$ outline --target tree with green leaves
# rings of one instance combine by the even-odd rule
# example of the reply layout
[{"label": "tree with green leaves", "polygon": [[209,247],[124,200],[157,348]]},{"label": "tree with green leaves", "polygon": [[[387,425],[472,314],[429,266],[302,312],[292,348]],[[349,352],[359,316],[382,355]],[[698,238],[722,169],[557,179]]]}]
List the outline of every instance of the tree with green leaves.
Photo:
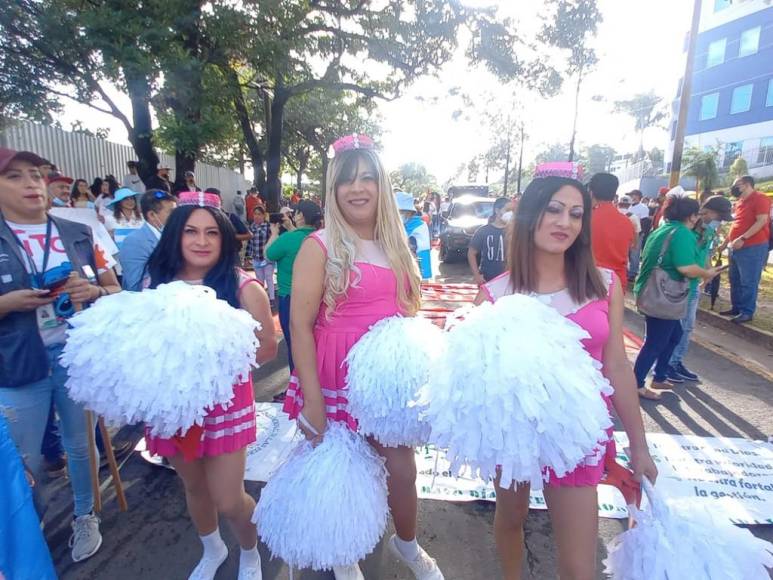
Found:
[{"label": "tree with green leaves", "polygon": [[592,38],[596,35],[598,26],[602,20],[602,15],[598,9],[596,0],[558,0],[553,7],[554,13],[550,11],[551,6],[546,6],[545,23],[539,35],[540,40],[562,49],[568,53],[566,71],[569,76],[576,78],[574,101],[574,115],[571,138],[569,143],[567,161],[574,161],[577,124],[579,113],[579,99],[583,80],[599,60],[595,51],[589,44]]},{"label": "tree with green leaves", "polygon": [[656,95],[654,91],[649,92],[636,94],[631,99],[615,101],[614,111],[628,114],[634,121],[635,130],[639,135],[640,141],[638,155],[638,159],[643,158],[645,154],[643,144],[644,132],[649,128],[655,126],[668,116],[666,111],[661,106],[663,98]]},{"label": "tree with green leaves", "polygon": [[592,175],[596,173],[609,172],[611,164],[616,153],[615,149],[611,146],[598,144],[594,144],[584,148],[582,152],[582,157],[584,161],[585,171],[586,175]]},{"label": "tree with green leaves", "polygon": [[701,191],[715,188],[719,183],[718,160],[718,153],[716,149],[710,148],[703,150],[695,147],[691,147],[685,151],[683,162],[683,166],[682,173],[687,176],[691,176],[696,178],[696,191]]},{"label": "tree with green leaves", "polygon": [[729,176],[734,180],[737,178],[745,176],[749,174],[748,165],[746,159],[739,154],[732,163],[729,169]]},{"label": "tree with green leaves", "polygon": [[415,196],[420,196],[438,188],[437,180],[427,169],[424,165],[417,163],[407,163],[402,165],[396,170],[390,171],[390,179],[394,186],[398,187],[403,191],[413,194]]}]

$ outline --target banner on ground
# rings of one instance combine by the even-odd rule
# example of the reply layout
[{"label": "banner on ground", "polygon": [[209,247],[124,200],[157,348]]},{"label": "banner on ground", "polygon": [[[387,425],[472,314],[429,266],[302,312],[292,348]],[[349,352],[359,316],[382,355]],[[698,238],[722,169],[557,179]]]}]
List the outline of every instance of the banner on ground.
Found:
[{"label": "banner on ground", "polygon": [[[773,444],[736,438],[721,438],[659,434],[648,434],[647,438],[651,453],[659,471],[658,487],[667,498],[689,500],[710,510],[724,512],[734,524],[773,524]],[[252,481],[266,481],[292,450],[301,437],[293,421],[289,420],[279,404],[262,403],[256,405],[257,441],[248,448],[245,479]],[[453,478],[444,452],[431,445],[416,449],[418,474],[417,487],[420,498],[450,501],[495,501],[493,484],[465,473]],[[609,518],[627,518],[628,512],[622,495],[615,487],[600,485],[598,492],[599,516]],[[625,451],[629,442],[623,432],[615,432],[619,463],[627,466],[629,459]],[[547,509],[542,493],[534,492],[529,503],[532,509]],[[144,440],[137,447],[149,461],[160,464],[160,459],[150,457],[144,450]]]}]

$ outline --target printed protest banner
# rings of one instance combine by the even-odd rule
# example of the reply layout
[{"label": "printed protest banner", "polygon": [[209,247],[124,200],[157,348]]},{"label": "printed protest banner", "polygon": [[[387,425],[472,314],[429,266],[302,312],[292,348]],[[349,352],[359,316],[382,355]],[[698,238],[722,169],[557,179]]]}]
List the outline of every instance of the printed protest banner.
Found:
[{"label": "printed protest banner", "polygon": [[106,256],[115,256],[118,252],[118,248],[102,223],[100,222],[94,209],[86,208],[55,208],[50,208],[49,213],[56,216],[91,227],[95,243],[105,252]]}]

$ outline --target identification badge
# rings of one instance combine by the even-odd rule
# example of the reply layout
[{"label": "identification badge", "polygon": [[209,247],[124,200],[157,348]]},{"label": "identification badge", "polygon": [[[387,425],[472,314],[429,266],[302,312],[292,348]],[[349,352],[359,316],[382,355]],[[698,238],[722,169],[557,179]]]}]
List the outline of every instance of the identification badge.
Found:
[{"label": "identification badge", "polygon": [[56,316],[53,304],[46,304],[48,305],[41,306],[36,309],[37,324],[40,331],[46,330],[57,327],[59,323]]}]

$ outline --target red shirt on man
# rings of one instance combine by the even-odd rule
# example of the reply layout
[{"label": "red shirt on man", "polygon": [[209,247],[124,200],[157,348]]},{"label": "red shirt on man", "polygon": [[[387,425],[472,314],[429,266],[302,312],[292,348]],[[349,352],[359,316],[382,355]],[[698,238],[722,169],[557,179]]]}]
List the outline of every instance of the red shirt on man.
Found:
[{"label": "red shirt on man", "polygon": [[757,191],[754,191],[745,198],[740,199],[736,202],[734,210],[735,214],[735,218],[728,237],[731,241],[738,238],[751,228],[757,219],[757,215],[764,214],[766,217],[766,225],[756,233],[744,241],[744,247],[752,246],[760,244],[768,244],[770,236],[770,218],[771,200],[764,194]]},{"label": "red shirt on man", "polygon": [[593,254],[597,265],[614,271],[620,280],[624,291],[627,286],[628,254],[633,242],[635,234],[632,222],[615,207],[612,202],[598,202],[592,212],[591,221],[592,243]]}]

